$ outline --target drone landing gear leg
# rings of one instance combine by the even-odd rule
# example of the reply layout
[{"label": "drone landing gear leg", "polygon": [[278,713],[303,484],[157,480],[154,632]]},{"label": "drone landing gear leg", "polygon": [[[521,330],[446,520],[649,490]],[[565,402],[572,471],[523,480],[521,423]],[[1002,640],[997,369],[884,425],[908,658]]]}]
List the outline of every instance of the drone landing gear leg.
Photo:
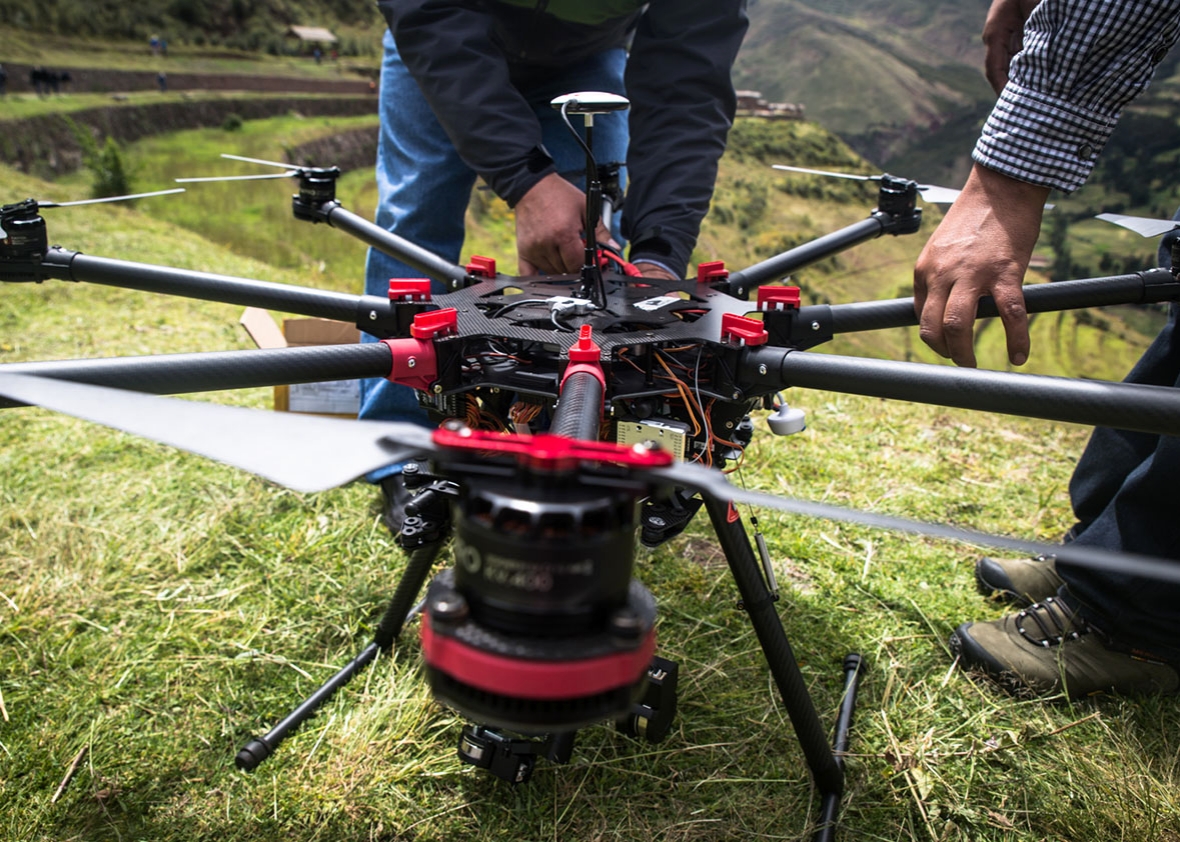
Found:
[{"label": "drone landing gear leg", "polygon": [[833,837],[838,809],[844,786],[843,764],[834,751],[845,750],[854,704],[861,657],[852,654],[845,659],[846,680],[834,750],[830,745],[775,608],[774,599],[762,576],[747,534],[734,507],[727,501],[706,497],[705,505],[737,586],[743,606],[748,613],[822,799],[821,822],[814,836],[815,842],[826,842]]},{"label": "drone landing gear leg", "polygon": [[421,591],[442,543],[441,540],[419,546],[412,552],[402,577],[374,635],[375,640],[264,736],[255,738],[239,751],[235,759],[236,767],[244,771],[252,771],[271,755],[288,735],[313,715],[318,708],[382,652],[390,649],[404,625],[416,598]]}]

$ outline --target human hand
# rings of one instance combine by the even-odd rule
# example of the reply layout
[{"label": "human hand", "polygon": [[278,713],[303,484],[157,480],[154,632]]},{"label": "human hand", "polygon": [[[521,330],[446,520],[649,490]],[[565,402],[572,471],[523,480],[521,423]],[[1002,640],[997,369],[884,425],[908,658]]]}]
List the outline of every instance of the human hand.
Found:
[{"label": "human hand", "polygon": [[974,326],[979,297],[989,295],[993,298],[1005,330],[1009,359],[1013,365],[1024,365],[1029,353],[1028,319],[1021,285],[1039,233],[1048,188],[1015,180],[976,163],[962,191],[926,245],[915,266],[914,303],[919,319],[921,339],[939,354],[962,366],[975,367]]},{"label": "human hand", "polygon": [[1024,24],[1040,0],[993,0],[988,12],[982,35],[986,50],[985,57],[985,74],[994,91],[999,94],[1008,82],[1008,71],[1011,60],[1022,49]]},{"label": "human hand", "polygon": [[[583,265],[585,253],[583,230],[585,226],[586,198],[584,192],[557,174],[551,173],[531,188],[515,206],[518,271],[521,276],[541,274],[562,274],[578,272]],[[604,241],[609,240],[609,233],[600,225],[596,234]]]},{"label": "human hand", "polygon": [[633,264],[641,273],[643,277],[664,279],[669,280],[679,280],[673,274],[663,267],[658,265],[641,261]]}]

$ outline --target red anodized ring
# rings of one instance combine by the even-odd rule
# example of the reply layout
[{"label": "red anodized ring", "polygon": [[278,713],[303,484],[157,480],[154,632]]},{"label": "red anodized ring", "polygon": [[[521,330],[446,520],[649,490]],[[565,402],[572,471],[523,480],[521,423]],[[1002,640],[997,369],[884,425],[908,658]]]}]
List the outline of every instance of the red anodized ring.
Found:
[{"label": "red anodized ring", "polygon": [[588,697],[634,684],[646,673],[655,650],[656,637],[654,627],[636,650],[572,661],[533,661],[504,657],[471,647],[454,638],[433,633],[430,621],[421,623],[421,637],[424,656],[428,665],[463,683],[488,692],[510,697],[540,700],[555,700]]}]

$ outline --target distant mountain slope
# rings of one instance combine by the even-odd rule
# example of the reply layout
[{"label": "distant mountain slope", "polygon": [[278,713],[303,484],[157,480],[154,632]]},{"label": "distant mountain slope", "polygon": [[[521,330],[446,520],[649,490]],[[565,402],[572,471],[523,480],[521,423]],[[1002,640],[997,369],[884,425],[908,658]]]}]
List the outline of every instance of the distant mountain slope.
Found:
[{"label": "distant mountain slope", "polygon": [[343,38],[338,47],[347,55],[352,47],[347,37],[383,25],[374,0],[140,0],[134,3],[105,0],[0,0],[0,23],[17,29],[83,38],[124,39],[145,40],[154,33],[172,42],[274,52],[282,50],[285,29],[291,25],[324,26]]},{"label": "distant mountain slope", "polygon": [[[969,152],[995,97],[982,74],[983,48],[980,37],[990,0],[751,0],[751,27],[734,72],[737,86],[761,91],[768,100],[801,103],[807,116],[835,132],[865,158],[898,174],[953,186],[962,183],[970,166]],[[1170,205],[1171,199],[1157,194],[1172,183],[1170,162],[1156,162],[1139,174],[1121,162],[1150,141],[1175,150],[1174,133],[1156,126],[1147,138],[1142,131],[1143,114],[1175,120],[1180,96],[1180,49],[1159,64],[1149,92],[1130,108],[1140,119],[1125,119],[1111,145],[1120,148],[1117,179],[1104,172],[1115,153],[1107,154],[1091,182],[1127,180],[1129,171],[1153,196],[1150,202],[1143,196],[1120,197],[1129,206]],[[1127,193],[1125,186],[1109,182],[1108,188]]]},{"label": "distant mountain slope", "polygon": [[738,87],[760,90],[770,100],[798,102],[805,106],[807,116],[836,132],[869,159],[881,164],[922,135],[962,115],[975,113],[993,97],[980,70],[983,52],[979,37],[988,4],[986,0],[958,3],[947,0],[867,0],[863,2],[816,0],[760,0],[750,6],[751,27],[734,72]]}]

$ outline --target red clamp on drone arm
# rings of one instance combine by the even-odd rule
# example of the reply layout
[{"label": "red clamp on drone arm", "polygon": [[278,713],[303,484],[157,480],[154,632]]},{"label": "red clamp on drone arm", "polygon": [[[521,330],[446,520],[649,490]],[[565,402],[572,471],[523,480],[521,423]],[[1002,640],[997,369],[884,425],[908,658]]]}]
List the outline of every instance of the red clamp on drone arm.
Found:
[{"label": "red clamp on drone arm", "polygon": [[761,321],[729,313],[722,316],[721,342],[734,342],[742,346],[755,346],[767,343],[769,338],[768,332]]},{"label": "red clamp on drone arm", "polygon": [[483,256],[473,255],[470,262],[464,267],[471,276],[492,279],[496,278],[497,272],[496,263],[495,259]]},{"label": "red clamp on drone arm", "polygon": [[798,310],[801,302],[801,291],[799,287],[791,286],[764,286],[758,288],[757,306],[760,311],[775,311]]},{"label": "red clamp on drone arm", "polygon": [[697,283],[710,283],[728,280],[729,273],[725,266],[724,261],[711,261],[699,263],[698,268]]},{"label": "red clamp on drone arm", "polygon": [[392,356],[391,370],[387,380],[422,391],[427,391],[437,378],[438,370],[437,356],[433,340],[438,337],[454,334],[457,330],[457,312],[454,307],[417,314],[411,326],[412,338],[387,339],[381,341],[390,349]]},{"label": "red clamp on drone arm", "polygon": [[591,325],[586,324],[580,328],[578,340],[569,348],[568,355],[570,362],[562,376],[561,385],[563,386],[570,376],[579,372],[587,372],[594,376],[602,385],[604,392],[606,387],[605,376],[601,366],[601,348],[591,339],[592,331]]},{"label": "red clamp on drone arm", "polygon": [[429,302],[431,298],[431,281],[427,279],[390,279],[389,284],[388,297],[390,301],[421,302]]},{"label": "red clamp on drone arm", "polygon": [[410,338],[380,340],[390,349],[392,356],[391,372],[386,379],[392,382],[407,386],[420,391],[428,391],[437,377],[437,358],[433,341]]}]

